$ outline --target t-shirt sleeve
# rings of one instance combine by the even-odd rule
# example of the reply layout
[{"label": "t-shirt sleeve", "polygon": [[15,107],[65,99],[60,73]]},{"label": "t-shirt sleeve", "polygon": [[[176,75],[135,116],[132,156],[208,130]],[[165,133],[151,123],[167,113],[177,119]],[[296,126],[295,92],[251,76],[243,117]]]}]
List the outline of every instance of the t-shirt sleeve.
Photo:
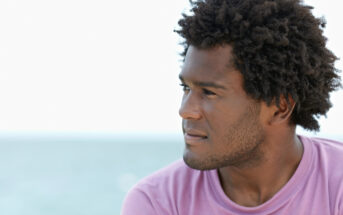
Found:
[{"label": "t-shirt sleeve", "polygon": [[142,191],[136,188],[133,188],[133,189],[129,191],[124,201],[122,208],[121,215],[157,215],[157,214],[149,197]]}]

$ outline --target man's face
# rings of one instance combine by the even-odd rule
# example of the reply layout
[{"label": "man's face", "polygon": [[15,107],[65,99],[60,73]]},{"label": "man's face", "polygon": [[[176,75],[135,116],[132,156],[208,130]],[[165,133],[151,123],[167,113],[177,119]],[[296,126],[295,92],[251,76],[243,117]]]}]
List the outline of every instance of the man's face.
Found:
[{"label": "man's face", "polygon": [[187,52],[184,65],[180,77],[184,91],[181,107],[179,113],[183,119],[182,124],[186,144],[183,158],[186,164],[192,168],[202,170],[211,169],[215,169],[227,166],[239,166],[261,158],[260,144],[264,138],[264,131],[260,121],[260,117],[261,103],[255,101],[246,94],[243,88],[243,76],[229,64],[232,62],[231,47],[227,45],[205,50],[190,46]]}]

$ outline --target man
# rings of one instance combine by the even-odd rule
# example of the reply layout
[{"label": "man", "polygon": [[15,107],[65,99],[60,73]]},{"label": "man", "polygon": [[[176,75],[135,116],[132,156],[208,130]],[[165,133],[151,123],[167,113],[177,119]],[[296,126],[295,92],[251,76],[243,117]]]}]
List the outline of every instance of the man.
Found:
[{"label": "man", "polygon": [[334,64],[337,58],[325,47],[326,39],[322,34],[323,21],[313,17],[309,7],[296,0],[205,0],[192,3],[192,14],[183,16],[179,23],[181,29],[177,31],[185,40],[184,64],[180,76],[181,83],[184,93],[180,110],[185,141],[183,161],[178,161],[139,182],[127,195],[122,211],[122,215],[238,215],[295,214],[343,215],[343,144],[335,141],[296,135],[296,126],[315,131],[319,130],[317,117],[326,113],[330,109],[329,93],[341,86]]}]

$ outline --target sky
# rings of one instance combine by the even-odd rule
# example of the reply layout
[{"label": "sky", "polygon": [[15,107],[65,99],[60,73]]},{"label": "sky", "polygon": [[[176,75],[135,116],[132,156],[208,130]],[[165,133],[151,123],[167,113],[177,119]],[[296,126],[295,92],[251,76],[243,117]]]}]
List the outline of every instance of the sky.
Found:
[{"label": "sky", "polygon": [[[134,0],[128,1],[106,0],[62,0],[56,1],[34,0],[1,0],[0,6],[0,132],[71,132],[116,133],[181,133],[181,120],[178,114],[182,93],[179,83],[178,75],[181,69],[181,58],[178,54],[183,50],[179,44],[181,40],[173,30],[178,28],[177,22],[189,7],[188,0]],[[314,15],[326,17],[327,26],[324,32],[328,39],[328,47],[339,57],[343,57],[343,31],[341,31],[341,21],[343,16],[340,10],[341,3],[337,0],[308,0],[304,2],[315,7]],[[325,117],[320,118],[321,133],[337,135],[341,132],[339,122],[343,122],[343,92],[341,90],[332,94],[332,102],[334,106]],[[342,70],[342,61],[337,61],[337,67]]]}]

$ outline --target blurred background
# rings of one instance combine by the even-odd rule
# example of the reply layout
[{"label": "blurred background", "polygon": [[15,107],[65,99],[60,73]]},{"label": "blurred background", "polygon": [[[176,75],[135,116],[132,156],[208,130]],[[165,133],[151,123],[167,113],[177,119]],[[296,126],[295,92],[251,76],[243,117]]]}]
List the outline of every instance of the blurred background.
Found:
[{"label": "blurred background", "polygon": [[[179,53],[183,50],[179,44],[181,40],[173,30],[178,28],[177,22],[181,17],[181,13],[189,10],[188,0],[147,0],[143,1],[75,0],[46,1],[40,0],[1,0],[0,5],[0,189],[0,215],[11,215],[104,214],[120,214],[121,205],[126,192],[141,178],[182,157],[183,143],[178,110],[182,93],[178,80],[181,64]],[[343,32],[341,28],[342,15],[340,10],[341,2],[337,0],[307,0],[306,3],[315,7],[314,12],[316,16],[325,16],[327,23],[325,34],[328,38],[328,47],[339,57],[343,57]],[[343,122],[343,94],[341,90],[332,94],[333,107],[326,117],[320,118],[321,132],[311,134],[299,129],[297,133],[343,140],[339,122]],[[342,70],[342,61],[337,61],[337,67]]]}]

